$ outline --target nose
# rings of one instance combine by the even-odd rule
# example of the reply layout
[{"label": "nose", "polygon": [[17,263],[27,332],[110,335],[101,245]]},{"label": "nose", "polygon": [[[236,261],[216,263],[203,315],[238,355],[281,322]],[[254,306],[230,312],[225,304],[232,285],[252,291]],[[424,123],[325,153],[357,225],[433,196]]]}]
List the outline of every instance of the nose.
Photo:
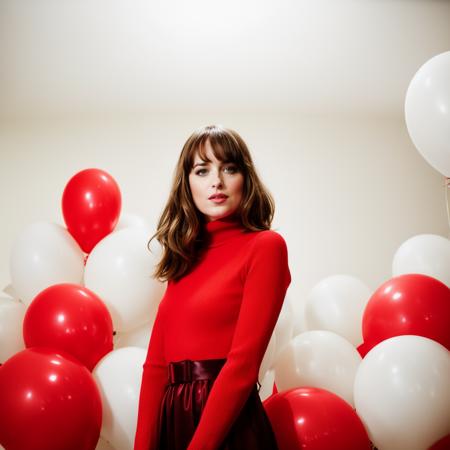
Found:
[{"label": "nose", "polygon": [[222,186],[222,181],[221,177],[217,174],[214,174],[212,178],[212,186],[213,188],[217,188],[218,186]]}]

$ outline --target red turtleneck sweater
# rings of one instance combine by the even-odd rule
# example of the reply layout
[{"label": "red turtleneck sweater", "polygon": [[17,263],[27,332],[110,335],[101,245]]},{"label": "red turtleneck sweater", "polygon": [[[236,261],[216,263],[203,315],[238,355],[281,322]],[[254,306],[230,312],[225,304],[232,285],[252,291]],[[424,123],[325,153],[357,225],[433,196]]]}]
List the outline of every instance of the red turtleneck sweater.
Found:
[{"label": "red turtleneck sweater", "polygon": [[245,403],[258,379],[259,368],[280,312],[287,289],[291,281],[286,243],[281,235],[272,230],[247,232],[234,215],[206,223],[205,227],[208,237],[206,251],[192,271],[177,282],[169,281],[156,316],[143,369],[134,450],[157,450],[159,411],[168,377],[167,364],[172,361],[227,358],[225,363],[212,386],[198,425],[187,450],[216,450],[220,446]]}]

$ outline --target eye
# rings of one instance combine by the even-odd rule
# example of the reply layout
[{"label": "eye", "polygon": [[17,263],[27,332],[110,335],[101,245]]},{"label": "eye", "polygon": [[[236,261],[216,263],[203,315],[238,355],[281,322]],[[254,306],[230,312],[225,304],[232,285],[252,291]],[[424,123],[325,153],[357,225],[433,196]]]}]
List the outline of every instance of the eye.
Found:
[{"label": "eye", "polygon": [[230,166],[229,166],[225,169],[231,170],[231,174],[232,173],[238,172],[236,171],[238,170],[236,166],[232,165]]},{"label": "eye", "polygon": [[[230,165],[226,167],[225,166],[225,170],[232,174],[236,173],[238,170],[238,168],[234,165]],[[208,171],[205,169],[200,169],[196,171],[195,174],[198,175],[202,176],[204,172]]]}]

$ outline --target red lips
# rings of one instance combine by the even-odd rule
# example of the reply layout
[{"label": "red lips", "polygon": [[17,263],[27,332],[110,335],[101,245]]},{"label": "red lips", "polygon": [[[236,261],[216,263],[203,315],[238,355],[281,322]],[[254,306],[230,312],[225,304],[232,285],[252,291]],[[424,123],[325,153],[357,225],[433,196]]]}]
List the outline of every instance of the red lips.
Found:
[{"label": "red lips", "polygon": [[229,196],[224,195],[226,194],[216,193],[209,197],[209,199],[220,198],[226,198]]}]

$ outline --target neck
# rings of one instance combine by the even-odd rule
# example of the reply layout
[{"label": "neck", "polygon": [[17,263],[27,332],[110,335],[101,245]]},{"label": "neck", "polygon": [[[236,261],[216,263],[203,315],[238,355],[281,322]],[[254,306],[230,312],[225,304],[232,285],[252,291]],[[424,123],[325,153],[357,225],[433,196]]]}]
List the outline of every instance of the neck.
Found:
[{"label": "neck", "polygon": [[234,213],[222,218],[216,219],[206,223],[204,228],[207,240],[207,247],[214,247],[228,243],[234,238],[242,234],[245,229],[242,225],[239,214]]}]

